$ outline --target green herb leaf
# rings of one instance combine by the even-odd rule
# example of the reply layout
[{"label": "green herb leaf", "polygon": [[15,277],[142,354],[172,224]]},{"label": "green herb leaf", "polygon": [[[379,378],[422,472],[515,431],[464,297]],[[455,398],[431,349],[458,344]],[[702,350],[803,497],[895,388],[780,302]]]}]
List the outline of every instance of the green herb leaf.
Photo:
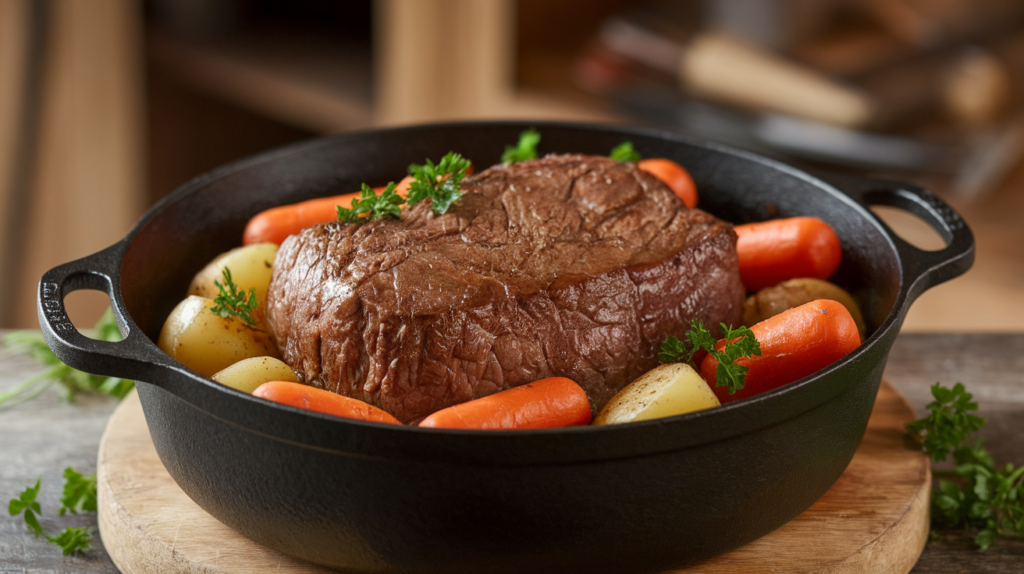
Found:
[{"label": "green herb leaf", "polygon": [[938,382],[930,389],[935,400],[925,407],[931,412],[928,416],[906,425],[907,429],[916,439],[934,463],[946,460],[947,456],[961,446],[967,435],[980,429],[984,424],[984,419],[970,413],[977,410],[977,403],[971,401],[972,395],[966,392],[961,383],[956,383],[952,389],[944,387]]},{"label": "green herb leaf", "polygon": [[216,305],[210,309],[211,312],[224,318],[235,317],[252,326],[258,325],[258,321],[252,315],[257,308],[259,304],[256,298],[255,289],[251,288],[248,294],[244,291],[239,289],[232,279],[230,268],[225,267],[222,271],[223,284],[215,280],[214,284],[218,287],[219,293],[214,299]]},{"label": "green herb leaf", "polygon": [[427,199],[432,201],[432,209],[435,213],[444,214],[449,208],[461,195],[460,185],[471,165],[469,160],[454,152],[449,152],[435,165],[428,158],[423,166],[414,164],[409,167],[409,172],[413,177],[407,198],[407,202],[410,206]]},{"label": "green herb leaf", "polygon": [[96,499],[97,495],[96,488],[96,473],[85,476],[68,466],[64,471],[65,483],[59,513],[62,517],[67,510],[75,514],[79,511],[96,512]]},{"label": "green herb leaf", "polygon": [[536,148],[541,139],[539,132],[533,128],[529,128],[520,134],[518,142],[516,146],[507,145],[501,158],[502,163],[509,164],[535,159],[537,156]]},{"label": "green herb leaf", "polygon": [[71,527],[64,529],[57,537],[46,537],[49,541],[60,546],[64,556],[70,555],[76,552],[87,552],[90,548],[91,536],[86,528]]},{"label": "green herb leaf", "polygon": [[610,158],[621,162],[639,162],[643,157],[634,149],[633,145],[630,141],[626,141],[613,148],[609,156]]},{"label": "green herb leaf", "polygon": [[41,484],[41,478],[38,478],[35,486],[26,488],[18,497],[9,501],[9,512],[11,516],[15,516],[20,513],[24,512],[24,519],[26,523],[33,531],[37,537],[43,534],[43,530],[36,517],[36,514],[41,514],[41,508],[39,504],[36,500]]},{"label": "green herb leaf", "polygon": [[[360,198],[353,200],[351,208],[344,208],[337,205],[337,216],[339,221],[347,223],[358,222],[362,220],[377,220],[387,217],[399,218],[401,207],[406,201],[396,192],[397,183],[389,182],[385,189],[379,194],[363,182]],[[360,217],[364,214],[369,216],[364,219]]]},{"label": "green herb leaf", "polygon": [[658,356],[661,363],[685,362],[696,368],[693,362],[693,355],[699,350],[707,351],[719,361],[716,371],[716,386],[726,386],[731,395],[744,387],[747,367],[735,363],[740,358],[748,358],[754,355],[761,356],[760,345],[748,327],[733,329],[723,323],[721,327],[727,342],[722,352],[715,349],[716,341],[709,331],[704,328],[701,321],[694,319],[691,323],[691,328],[686,334],[688,345],[671,335],[663,341]]}]

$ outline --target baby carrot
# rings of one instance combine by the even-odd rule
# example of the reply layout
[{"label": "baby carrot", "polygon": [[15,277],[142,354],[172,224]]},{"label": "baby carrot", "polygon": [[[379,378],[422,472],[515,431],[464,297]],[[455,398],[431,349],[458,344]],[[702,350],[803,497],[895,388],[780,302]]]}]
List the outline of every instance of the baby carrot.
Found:
[{"label": "baby carrot", "polygon": [[842,257],[841,242],[832,228],[822,220],[814,217],[795,217],[734,226],[738,237],[737,250],[741,280],[748,291],[755,291],[775,285],[785,280],[806,277],[827,280],[838,267]]},{"label": "baby carrot", "polygon": [[562,377],[550,377],[437,411],[420,422],[420,427],[498,430],[552,428],[575,425],[587,425],[591,418],[590,405],[584,390],[572,380]]},{"label": "baby carrot", "polygon": [[[243,244],[247,245],[256,243],[269,242],[279,245],[289,236],[314,225],[334,221],[337,217],[337,205],[351,210],[353,200],[360,197],[359,191],[336,196],[314,199],[303,202],[276,207],[263,211],[252,218],[248,223],[243,234]],[[409,185],[412,180],[411,176],[406,176],[396,187],[396,193],[404,198],[408,193]],[[378,194],[386,188],[378,187],[374,189]]]},{"label": "baby carrot", "polygon": [[365,402],[344,396],[325,390],[297,383],[285,381],[272,381],[259,385],[251,395],[275,402],[299,408],[334,415],[340,417],[381,423],[402,424],[397,419],[388,413]]},{"label": "baby carrot", "polygon": [[653,158],[639,161],[637,165],[639,169],[646,171],[668,185],[683,202],[691,209],[696,207],[698,199],[696,186],[691,176],[684,168],[674,161],[663,158]]},{"label": "baby carrot", "polygon": [[[795,381],[830,365],[858,347],[861,342],[857,325],[847,309],[838,302],[821,299],[788,310],[749,327],[760,344],[761,356],[736,359],[736,364],[748,367],[744,387],[731,396],[723,386],[716,386],[716,370],[719,362],[709,354],[701,363],[700,372],[722,403],[738,400],[764,392]],[[716,342],[716,349],[721,350],[725,347],[725,339]]]}]

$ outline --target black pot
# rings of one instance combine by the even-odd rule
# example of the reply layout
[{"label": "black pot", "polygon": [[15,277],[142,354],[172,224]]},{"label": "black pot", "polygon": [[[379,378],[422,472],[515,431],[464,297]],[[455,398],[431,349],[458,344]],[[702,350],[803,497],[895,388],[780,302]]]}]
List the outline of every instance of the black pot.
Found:
[{"label": "black pot", "polygon": [[[693,563],[740,546],[784,525],[823,495],[846,468],[865,429],[889,351],[911,302],[926,289],[963,273],[973,262],[973,235],[954,211],[926,190],[900,183],[846,178],[829,183],[770,159],[670,133],[646,129],[537,123],[450,124],[352,133],[295,144],[228,165],[187,183],[150,210],[124,240],[103,251],[48,271],[39,285],[39,315],[44,334],[57,356],[73,367],[93,373],[136,379],[147,422],[161,460],[182,489],[211,515],[259,543],[297,557],[355,572],[651,572]],[[831,224],[843,241],[844,260],[833,280],[851,291],[865,312],[869,336],[861,347],[829,368],[783,388],[707,411],[621,426],[506,432],[432,430],[350,421],[270,403],[215,383],[174,362],[154,344],[165,317],[184,294],[192,275],[217,254],[238,245],[247,219],[267,207],[399,180],[409,164],[456,150],[482,167],[498,161],[504,146],[530,125],[542,132],[541,152],[605,153],[628,138],[646,157],[670,157],[688,168],[697,184],[702,208],[732,223],[814,214]],[[83,337],[68,320],[62,298],[80,288],[107,292],[126,340],[109,344]],[[949,244],[936,252],[918,250],[901,240],[865,207],[871,204],[894,205],[923,217]]]}]

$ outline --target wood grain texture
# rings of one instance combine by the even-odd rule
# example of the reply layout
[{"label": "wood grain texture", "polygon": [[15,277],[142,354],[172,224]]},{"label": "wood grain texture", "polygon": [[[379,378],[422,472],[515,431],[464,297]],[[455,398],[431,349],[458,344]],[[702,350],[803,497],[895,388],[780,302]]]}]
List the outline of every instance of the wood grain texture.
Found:
[{"label": "wood grain texture", "polygon": [[[833,488],[814,506],[781,529],[738,550],[679,572],[689,574],[747,573],[771,571],[794,573],[909,573],[924,546],[928,533],[927,508],[931,474],[925,456],[906,450],[903,444],[903,424],[914,419],[911,407],[887,383],[883,384],[866,433],[849,467]],[[113,414],[101,441],[98,464],[99,525],[106,549],[123,573],[158,572],[212,573],[258,571],[273,567],[280,572],[312,573],[328,571],[256,545],[209,516],[183,493],[164,470],[147,431],[138,397],[133,394]]]}]

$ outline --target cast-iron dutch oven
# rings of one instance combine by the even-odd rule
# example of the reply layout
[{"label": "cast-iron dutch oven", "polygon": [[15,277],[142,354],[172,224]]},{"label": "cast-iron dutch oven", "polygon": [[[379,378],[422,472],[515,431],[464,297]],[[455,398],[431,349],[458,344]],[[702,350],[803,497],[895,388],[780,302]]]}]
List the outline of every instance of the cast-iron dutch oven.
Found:
[{"label": "cast-iron dutch oven", "polygon": [[[433,125],[344,134],[292,145],[227,165],[185,184],[150,210],[121,243],[47,272],[39,285],[39,318],[48,343],[64,362],[83,371],[135,379],[148,425],[162,462],[183,490],[211,515],[257,542],[290,555],[353,572],[588,572],[652,572],[693,563],[750,542],[793,519],[826,492],[847,466],[866,426],[888,353],[911,302],[926,289],[965,272],[973,261],[973,235],[955,212],[929,192],[903,183],[849,179],[829,182],[760,156],[658,130],[607,126],[506,122]],[[154,344],[166,315],[183,298],[192,275],[216,255],[238,245],[247,219],[265,208],[401,179],[408,165],[458,150],[482,168],[498,161],[504,147],[533,125],[543,134],[540,151],[604,154],[626,139],[647,157],[671,157],[690,171],[700,191],[701,208],[734,223],[810,214],[826,220],[842,238],[843,262],[833,280],[850,290],[865,311],[869,335],[863,345],[841,361],[792,385],[712,410],[628,425],[511,432],[430,430],[350,421],[270,403],[210,381],[172,360]],[[78,333],[67,317],[62,299],[79,288],[107,292],[125,339],[118,343],[97,342]],[[946,239],[946,248],[924,252],[904,242],[866,208],[873,203],[899,207],[922,217]]]}]

